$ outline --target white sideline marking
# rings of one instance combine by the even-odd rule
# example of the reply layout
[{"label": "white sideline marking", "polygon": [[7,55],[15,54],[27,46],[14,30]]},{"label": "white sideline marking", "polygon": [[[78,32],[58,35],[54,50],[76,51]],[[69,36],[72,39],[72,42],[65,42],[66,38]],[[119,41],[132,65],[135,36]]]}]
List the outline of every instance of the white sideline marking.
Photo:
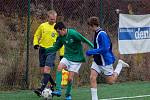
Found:
[{"label": "white sideline marking", "polygon": [[134,96],[130,97],[124,97],[114,98],[102,99],[98,99],[101,100],[115,100],[128,99],[137,98],[146,97],[150,97],[150,95],[142,95],[138,96]]}]

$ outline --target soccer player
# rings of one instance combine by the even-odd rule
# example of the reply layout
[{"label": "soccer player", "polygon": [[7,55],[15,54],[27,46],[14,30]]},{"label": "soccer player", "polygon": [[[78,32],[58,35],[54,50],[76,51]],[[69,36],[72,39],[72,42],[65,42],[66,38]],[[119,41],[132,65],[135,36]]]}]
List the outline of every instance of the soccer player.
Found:
[{"label": "soccer player", "polygon": [[54,27],[56,29],[60,36],[58,37],[56,42],[53,47],[47,48],[47,52],[55,52],[64,45],[65,49],[64,52],[65,50],[64,56],[60,62],[57,69],[56,78],[56,91],[54,91],[53,90],[52,95],[61,96],[62,90],[61,92],[62,71],[63,68],[68,70],[69,72],[69,77],[66,92],[66,100],[72,100],[71,95],[71,91],[73,80],[75,73],[78,73],[79,70],[82,62],[85,62],[85,58],[83,52],[83,48],[81,43],[83,42],[87,44],[92,48],[93,48],[93,44],[88,40],[84,37],[78,32],[73,29],[68,29],[62,22],[58,22]]},{"label": "soccer player", "polygon": [[[54,67],[54,64],[56,53],[48,53],[47,55],[46,50],[46,48],[52,47],[55,42],[56,42],[56,38],[58,37],[58,34],[54,28],[55,23],[56,21],[57,15],[56,11],[52,10],[51,10],[47,12],[48,18],[48,22],[43,23],[39,26],[34,35],[34,41],[33,39],[34,49],[39,49],[39,56],[40,66],[41,74],[43,74],[43,78],[41,82],[42,83],[41,88],[36,89],[34,92],[39,96],[40,96],[42,91],[43,91],[46,86],[49,80],[52,86],[52,88],[56,85],[50,74],[51,68]],[[63,56],[64,52],[64,48],[62,48],[60,52],[61,52],[60,59]]]},{"label": "soccer player", "polygon": [[112,44],[110,38],[106,32],[102,30],[99,26],[99,21],[98,17],[90,17],[88,20],[88,24],[90,29],[94,32],[95,32],[94,37],[94,49],[88,50],[87,49],[86,55],[89,56],[93,56],[94,60],[91,67],[90,82],[91,86],[91,90],[92,100],[98,100],[97,91],[97,80],[96,80],[99,73],[104,73],[104,74],[106,77],[106,81],[108,84],[112,84],[115,83],[116,80],[120,73],[122,68],[125,67],[129,67],[129,65],[123,61],[121,60],[119,60],[115,70],[113,68],[113,63],[115,62],[115,58],[113,53],[112,50]]}]

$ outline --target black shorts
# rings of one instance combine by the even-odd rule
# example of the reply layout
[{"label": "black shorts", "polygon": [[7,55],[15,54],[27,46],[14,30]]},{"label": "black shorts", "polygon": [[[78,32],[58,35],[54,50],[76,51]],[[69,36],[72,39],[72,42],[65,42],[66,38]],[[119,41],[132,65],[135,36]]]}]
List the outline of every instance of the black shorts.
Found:
[{"label": "black shorts", "polygon": [[47,55],[46,50],[46,49],[42,47],[40,47],[39,52],[39,57],[40,67],[49,66],[50,67],[54,67],[55,65],[55,61],[56,53],[48,53]]}]

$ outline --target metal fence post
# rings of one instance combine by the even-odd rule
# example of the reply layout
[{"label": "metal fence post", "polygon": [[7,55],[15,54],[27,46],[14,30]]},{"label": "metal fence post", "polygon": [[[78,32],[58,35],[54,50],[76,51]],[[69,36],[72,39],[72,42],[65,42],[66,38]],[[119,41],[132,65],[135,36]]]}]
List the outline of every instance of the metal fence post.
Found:
[{"label": "metal fence post", "polygon": [[30,26],[30,0],[28,0],[28,14],[27,27],[27,34],[26,37],[27,39],[26,42],[27,43],[26,47],[27,45],[26,50],[26,69],[25,76],[26,84],[26,88],[30,87],[29,86],[29,79],[28,75],[29,67],[29,40]]}]

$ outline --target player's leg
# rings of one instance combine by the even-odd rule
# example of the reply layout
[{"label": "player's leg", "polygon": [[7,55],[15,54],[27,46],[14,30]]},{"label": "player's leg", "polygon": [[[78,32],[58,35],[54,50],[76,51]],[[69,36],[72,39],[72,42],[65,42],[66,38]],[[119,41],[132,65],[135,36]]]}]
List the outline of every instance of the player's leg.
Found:
[{"label": "player's leg", "polygon": [[[39,56],[40,70],[40,74],[43,75],[44,71],[45,63],[46,57],[45,52],[45,48],[41,47],[39,49]],[[41,89],[39,88],[35,89],[34,92],[38,95],[36,96],[41,96]],[[42,80],[41,83],[42,85]]]},{"label": "player's leg", "polygon": [[100,67],[101,66],[99,66],[94,62],[93,61],[91,68],[90,81],[91,88],[91,92],[92,100],[98,100],[97,89],[97,79],[98,73],[100,73],[101,72]]},{"label": "player's leg", "polygon": [[44,72],[45,63],[46,57],[45,52],[45,48],[41,47],[39,49],[39,58],[40,68],[40,72],[42,76]]},{"label": "player's leg", "polygon": [[81,63],[80,62],[76,62],[68,61],[69,62],[69,66],[67,68],[69,72],[68,85],[67,83],[66,94],[66,100],[72,100],[71,93],[72,87],[74,76],[77,72],[78,73],[79,70],[81,66]]},{"label": "player's leg", "polygon": [[50,79],[51,77],[51,81],[53,81],[54,82],[50,74],[49,75],[50,71],[50,67],[49,66],[45,66],[44,69],[43,78],[41,82],[41,87],[34,91],[38,96],[40,96],[42,92],[45,88],[46,87],[48,82]]},{"label": "player's leg", "polygon": [[73,81],[74,75],[75,73],[70,71],[69,74],[68,82],[66,90],[66,95],[65,93],[66,97],[66,100],[72,100],[71,93]]},{"label": "player's leg", "polygon": [[122,60],[118,60],[118,63],[114,72],[115,73],[117,73],[119,75],[123,67],[129,67],[129,65]]},{"label": "player's leg", "polygon": [[50,73],[51,69],[52,68],[53,68],[55,64],[54,65],[55,59],[56,54],[55,53],[51,53],[49,54],[48,54],[46,58],[44,70],[42,82],[41,91],[43,91],[45,87],[46,87],[48,82],[50,81],[51,85],[54,86],[56,85]]},{"label": "player's leg", "polygon": [[[113,72],[113,66],[112,65],[104,66],[104,70],[106,70],[104,72],[107,77],[106,76],[106,81],[108,84],[112,84],[115,83],[115,82],[117,79],[123,67],[129,67],[129,65],[123,61],[121,60],[119,60],[115,70]],[[112,72],[112,76],[111,74]],[[110,73],[110,74],[109,75],[109,73]]]},{"label": "player's leg", "polygon": [[41,93],[47,85],[48,81],[50,81],[53,87],[54,85],[55,87],[55,83],[50,74],[51,68],[52,67],[54,67],[54,62],[56,53],[55,55],[55,53],[53,54],[48,54],[46,57],[44,70],[43,74],[43,78],[41,82],[41,87],[33,92],[35,92],[39,97],[41,94]]},{"label": "player's leg", "polygon": [[55,61],[56,53],[51,53],[47,55],[45,65],[44,73],[49,74],[48,77],[49,75],[48,80],[51,84],[52,87],[51,88],[53,92],[55,85],[56,87],[56,84],[51,75],[51,71],[54,67],[55,65]]},{"label": "player's leg", "polygon": [[113,65],[111,63],[110,65],[102,66],[101,67],[102,70],[105,76],[106,82],[106,83],[111,84],[113,84],[115,81],[118,75],[115,73],[114,72]]},{"label": "player's leg", "polygon": [[48,82],[50,81],[52,85],[56,86],[55,85],[55,83],[50,74],[50,70],[51,70],[49,66],[45,66],[44,69],[43,79],[42,80],[41,91],[43,91],[45,87],[46,87]]},{"label": "player's leg", "polygon": [[62,58],[62,59],[59,64],[57,69],[56,76],[56,91],[53,91],[52,94],[58,96],[58,97],[61,96],[62,91],[61,93],[61,88],[62,74],[62,69],[65,69],[67,67],[68,63],[65,58]]},{"label": "player's leg", "polygon": [[[45,64],[46,56],[43,52],[40,52],[42,50],[39,49],[39,56],[40,68],[40,76],[43,76]],[[41,77],[40,77],[41,79],[43,78]],[[41,81],[41,83],[42,83],[42,82]]]}]

